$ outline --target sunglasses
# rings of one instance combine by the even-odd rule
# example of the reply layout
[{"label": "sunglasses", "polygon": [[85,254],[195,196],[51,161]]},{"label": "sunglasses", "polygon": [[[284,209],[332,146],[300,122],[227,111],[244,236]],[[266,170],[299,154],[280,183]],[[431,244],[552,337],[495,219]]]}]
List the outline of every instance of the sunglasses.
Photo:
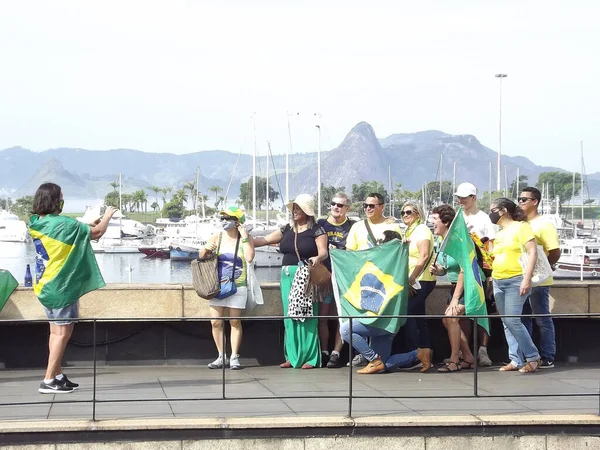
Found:
[{"label": "sunglasses", "polygon": [[347,205],[331,201],[333,202],[330,203],[332,207],[335,206],[339,207],[337,208],[342,208],[346,206],[347,206]]},{"label": "sunglasses", "polygon": [[529,197],[519,197],[518,200],[519,203],[525,203],[530,200],[534,200],[533,198]]},{"label": "sunglasses", "polygon": [[414,213],[414,211],[410,210],[405,210],[407,211],[402,211],[401,214],[402,216],[406,215],[410,215]]},{"label": "sunglasses", "polygon": [[381,203],[373,204],[363,203],[363,208],[366,209],[374,209],[375,207],[383,205],[383,203]]}]

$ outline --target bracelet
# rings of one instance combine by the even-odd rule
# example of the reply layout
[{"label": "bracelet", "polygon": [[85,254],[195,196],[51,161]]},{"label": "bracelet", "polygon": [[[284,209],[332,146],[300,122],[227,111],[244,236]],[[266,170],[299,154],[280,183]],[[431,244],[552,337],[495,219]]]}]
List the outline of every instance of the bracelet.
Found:
[{"label": "bracelet", "polygon": [[243,243],[247,243],[249,242],[249,238],[245,238],[240,241]]}]

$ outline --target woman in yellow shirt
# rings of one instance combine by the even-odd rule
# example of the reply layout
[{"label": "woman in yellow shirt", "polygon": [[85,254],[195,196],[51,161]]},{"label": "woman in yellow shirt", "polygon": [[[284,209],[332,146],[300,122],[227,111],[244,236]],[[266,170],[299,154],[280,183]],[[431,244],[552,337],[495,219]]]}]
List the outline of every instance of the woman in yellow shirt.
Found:
[{"label": "woman in yellow shirt", "polygon": [[[426,299],[433,290],[436,284],[436,276],[429,272],[428,267],[431,263],[434,249],[433,234],[425,222],[425,216],[422,208],[417,202],[406,202],[401,209],[402,219],[407,226],[404,236],[405,241],[409,243],[409,274],[410,294],[408,302],[408,315],[426,315]],[[408,319],[405,326],[405,334],[409,348],[431,349],[427,320],[423,319]],[[423,366],[422,373],[430,368]]]},{"label": "woman in yellow shirt", "polygon": [[[500,315],[511,315],[518,316],[522,314],[523,306],[530,292],[532,275],[537,257],[536,241],[530,226],[527,222],[523,212],[514,202],[506,198],[497,198],[491,203],[489,215],[491,222],[501,227],[495,238],[493,250],[494,258],[492,275],[495,301]],[[539,352],[527,330],[521,321],[520,317],[502,317],[505,334],[508,341],[514,340],[518,343],[518,348],[509,348],[510,363],[500,368],[500,371],[513,371],[518,370],[523,373],[532,373],[537,370],[540,358]],[[528,255],[528,264],[524,273],[518,259],[524,250]],[[526,364],[522,365],[521,353],[525,356]]]}]

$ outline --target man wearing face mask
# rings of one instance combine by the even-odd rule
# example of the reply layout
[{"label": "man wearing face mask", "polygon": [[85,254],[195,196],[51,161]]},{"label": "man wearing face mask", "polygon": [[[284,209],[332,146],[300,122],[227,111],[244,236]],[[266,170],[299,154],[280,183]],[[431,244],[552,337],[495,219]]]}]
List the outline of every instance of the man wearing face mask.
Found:
[{"label": "man wearing face mask", "polygon": [[[241,369],[239,350],[242,338],[242,325],[239,319],[230,319],[231,333],[231,359],[227,359],[223,345],[223,334],[224,330],[222,317],[240,317],[246,306],[248,296],[247,279],[247,265],[253,261],[255,249],[253,239],[248,233],[244,225],[245,215],[241,209],[232,206],[220,212],[222,231],[211,236],[206,245],[199,253],[199,257],[203,258],[209,253],[216,252],[218,257],[218,276],[222,280],[232,277],[236,287],[236,292],[232,295],[222,298],[212,298],[209,303],[213,338],[218,351],[218,358],[207,366],[212,369],[217,369],[228,365],[233,370]],[[234,254],[237,248],[237,254]]]}]

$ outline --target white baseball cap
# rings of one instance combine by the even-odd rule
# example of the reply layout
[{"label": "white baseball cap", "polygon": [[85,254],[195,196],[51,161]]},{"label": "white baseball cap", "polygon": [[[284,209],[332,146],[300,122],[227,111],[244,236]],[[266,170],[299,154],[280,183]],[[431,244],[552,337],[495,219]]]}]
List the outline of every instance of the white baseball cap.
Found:
[{"label": "white baseball cap", "polygon": [[477,195],[477,190],[475,186],[473,184],[466,182],[467,183],[462,183],[458,186],[454,195],[460,197],[467,197],[472,195],[475,196]]}]

